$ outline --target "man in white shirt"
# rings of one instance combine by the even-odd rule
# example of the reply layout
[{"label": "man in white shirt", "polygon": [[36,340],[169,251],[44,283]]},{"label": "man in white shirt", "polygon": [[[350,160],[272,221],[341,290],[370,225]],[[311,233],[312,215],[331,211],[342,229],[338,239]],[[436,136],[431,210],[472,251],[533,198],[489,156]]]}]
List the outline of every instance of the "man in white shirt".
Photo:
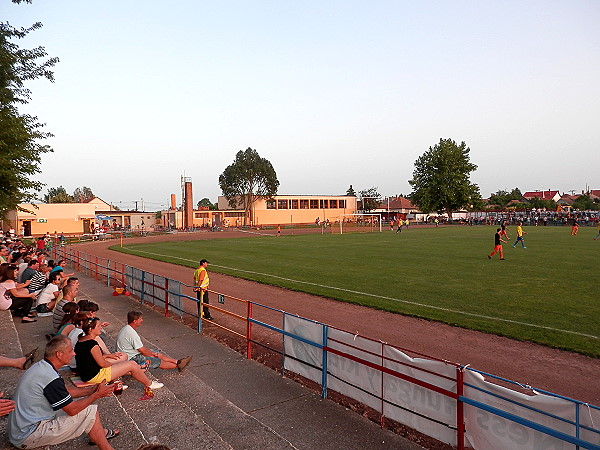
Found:
[{"label": "man in white shirt", "polygon": [[178,360],[169,357],[161,353],[155,352],[145,348],[136,330],[143,322],[142,312],[138,311],[130,311],[127,315],[128,324],[121,329],[117,337],[116,347],[118,352],[123,352],[127,354],[128,360],[133,360],[142,366],[146,365],[151,369],[157,368],[166,369],[172,369],[177,368],[180,372],[188,365],[192,358],[190,355]]},{"label": "man in white shirt", "polygon": [[54,315],[52,311],[56,303],[57,298],[59,294],[59,286],[61,282],[61,274],[56,272],[51,274],[50,272],[48,285],[41,291],[37,298],[37,304],[36,309],[39,317],[50,316]]}]

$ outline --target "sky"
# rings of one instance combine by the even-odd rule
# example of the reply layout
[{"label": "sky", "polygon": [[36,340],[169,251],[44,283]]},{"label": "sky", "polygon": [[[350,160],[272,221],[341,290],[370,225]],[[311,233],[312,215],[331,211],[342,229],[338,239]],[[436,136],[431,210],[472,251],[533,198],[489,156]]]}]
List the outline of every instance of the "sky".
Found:
[{"label": "sky", "polygon": [[56,137],[48,140],[55,152],[44,156],[38,179],[49,187],[64,186],[71,194],[76,187],[89,186],[101,199],[126,209],[143,200],[146,210],[163,209],[173,193],[181,203],[181,176],[192,178],[194,203],[205,197],[214,202],[221,193],[217,179],[239,151],[252,147],[275,167],[282,195],[343,195],[351,184],[356,191],[376,187],[382,196],[409,194],[415,160],[442,138],[466,142],[477,170],[470,176],[485,198],[499,190],[555,189],[565,193],[600,188],[600,3],[596,0],[488,1],[280,0],[166,1],[56,0],[17,5],[3,1],[0,19],[21,28],[40,21],[45,26],[17,43],[22,47],[44,46],[49,55],[61,58],[55,69],[55,83],[39,79],[29,83],[33,100],[20,111],[36,115]]}]

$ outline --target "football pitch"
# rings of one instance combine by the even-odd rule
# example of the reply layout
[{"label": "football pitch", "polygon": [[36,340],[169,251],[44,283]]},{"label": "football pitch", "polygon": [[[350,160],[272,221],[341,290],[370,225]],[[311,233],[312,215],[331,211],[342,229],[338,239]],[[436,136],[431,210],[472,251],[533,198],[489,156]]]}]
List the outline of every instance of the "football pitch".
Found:
[{"label": "football pitch", "polygon": [[509,229],[509,244],[504,244],[504,262],[497,255],[490,261],[487,256],[493,248],[494,226],[447,226],[438,228],[413,228],[398,233],[390,231],[348,234],[313,234],[291,235],[287,229],[278,239],[271,235],[242,238],[165,242],[110,247],[114,250],[195,268],[199,259],[206,258],[211,262],[208,270],[264,283],[402,314],[410,315],[517,339],[531,341],[600,358],[600,309],[598,264],[600,253],[600,241],[594,241],[595,227],[581,227],[578,236],[570,236],[570,227],[524,227],[527,248],[512,248],[515,238],[514,226]]}]

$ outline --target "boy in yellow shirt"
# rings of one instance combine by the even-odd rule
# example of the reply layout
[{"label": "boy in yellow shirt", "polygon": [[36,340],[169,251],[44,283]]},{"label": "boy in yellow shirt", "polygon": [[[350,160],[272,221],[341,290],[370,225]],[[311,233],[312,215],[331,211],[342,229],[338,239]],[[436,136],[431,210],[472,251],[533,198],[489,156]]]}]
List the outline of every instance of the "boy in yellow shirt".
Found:
[{"label": "boy in yellow shirt", "polygon": [[517,239],[515,243],[514,242],[513,248],[516,248],[516,246],[519,242],[520,241],[522,245],[522,248],[526,248],[524,243],[524,239],[523,235],[529,233],[524,232],[522,229],[522,222],[519,222],[517,228],[516,227]]}]

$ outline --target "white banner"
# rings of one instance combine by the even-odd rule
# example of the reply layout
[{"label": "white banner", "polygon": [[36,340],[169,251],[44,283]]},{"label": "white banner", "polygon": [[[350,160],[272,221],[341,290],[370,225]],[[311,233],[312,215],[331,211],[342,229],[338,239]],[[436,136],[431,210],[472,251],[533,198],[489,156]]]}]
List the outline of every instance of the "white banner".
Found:
[{"label": "white banner", "polygon": [[[464,375],[464,382],[477,388],[465,386],[464,393],[466,397],[566,434],[575,436],[575,426],[562,421],[513,403],[518,402],[529,407],[575,422],[576,404],[566,400],[542,394],[527,395],[486,381],[481,374],[467,370]],[[465,416],[466,436],[469,443],[476,449],[495,450],[493,449],[536,450],[542,449],[557,450],[575,449],[575,446],[541,432],[469,405],[465,405]],[[507,400],[482,392],[480,388],[507,399]],[[596,433],[596,443],[600,439]]]},{"label": "white banner", "polygon": [[[327,380],[328,388],[359,401],[381,413],[382,405],[381,395],[382,391],[382,374],[380,370],[371,368],[363,364],[333,353],[328,353],[328,376]],[[335,329],[329,328],[327,346],[378,365],[382,365],[382,344],[378,342]]]},{"label": "white banner", "polygon": [[[434,438],[451,445],[456,445],[456,400],[445,395],[394,376],[385,374],[385,396],[386,402],[384,412],[385,416]],[[386,360],[385,367],[452,392],[456,392],[456,366],[438,361],[416,358],[412,358],[400,351],[390,346],[385,346],[385,357],[391,360]],[[434,373],[432,374],[418,369],[425,369]]]},{"label": "white banner", "polygon": [[[322,380],[322,349],[316,347],[289,336],[284,336],[284,355],[289,357],[284,357],[284,368],[300,375],[306,378],[321,384]],[[284,330],[305,339],[322,345],[323,339],[323,326],[297,316],[293,316],[286,314],[284,316]],[[317,369],[311,366],[319,367]]]},{"label": "white banner", "polygon": [[[450,445],[456,445],[456,401],[447,396],[352,360],[329,352],[327,356],[327,387],[369,406],[381,413],[383,396],[383,415]],[[575,426],[529,409],[533,408],[575,422],[577,404],[563,399],[541,394],[528,395],[488,382],[478,373],[466,369],[464,373],[464,395],[468,398],[575,437]],[[327,346],[377,365],[382,365],[387,368],[454,393],[456,392],[456,366],[438,361],[411,357],[390,346],[336,329],[328,329]],[[575,449],[574,445],[472,406],[465,404],[466,445],[480,450],[542,450],[566,450]],[[284,346],[285,356],[284,367],[320,384],[322,380],[323,354],[321,349],[286,335]],[[323,325],[295,316],[284,315],[284,330],[320,345],[323,343]],[[580,404],[580,424],[595,428],[600,422],[600,412]],[[600,434],[580,429],[580,438],[600,446]],[[514,403],[518,402],[528,407],[520,406]],[[490,391],[492,395],[481,391]]]}]

